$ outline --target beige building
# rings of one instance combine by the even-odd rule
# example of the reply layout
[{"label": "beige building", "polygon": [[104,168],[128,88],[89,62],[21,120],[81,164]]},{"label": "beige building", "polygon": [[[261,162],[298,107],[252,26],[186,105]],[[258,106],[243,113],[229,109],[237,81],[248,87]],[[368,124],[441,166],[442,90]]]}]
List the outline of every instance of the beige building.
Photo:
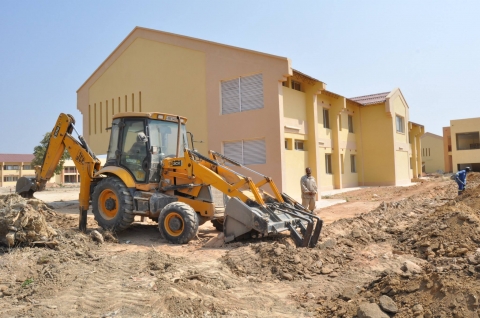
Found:
[{"label": "beige building", "polygon": [[455,172],[463,169],[468,166],[474,171],[480,172],[480,118],[471,118],[467,119],[450,120],[450,127],[443,127],[443,134],[445,169],[446,172]]},{"label": "beige building", "polygon": [[432,133],[426,132],[421,138],[422,152],[421,154],[423,159],[422,166],[422,172],[429,173],[441,173],[445,172],[444,144],[443,137]]},{"label": "beige building", "polygon": [[273,177],[280,189],[295,197],[300,195],[300,179],[308,165],[322,190],[363,185],[398,185],[408,183],[421,172],[420,143],[423,126],[409,122],[409,108],[399,88],[390,92],[349,99],[327,90],[323,82],[292,68],[291,61],[287,58],[169,33],[136,27],[77,91],[77,107],[83,115],[83,134],[94,152],[105,155],[108,145],[111,116],[120,112],[155,111],[181,115],[188,118],[187,127],[201,143],[197,146],[203,154],[209,149],[221,152],[266,175]]},{"label": "beige building", "polygon": [[35,177],[35,172],[31,162],[34,158],[34,156],[30,154],[0,154],[0,187],[8,187],[15,186],[18,178],[23,177]]},{"label": "beige building", "polygon": [[[70,160],[65,160],[65,162],[62,170],[60,174],[56,174],[50,179],[50,183],[63,184],[68,184],[79,183],[80,181],[80,176],[76,167],[73,161],[74,160],[68,159]],[[104,158],[99,158],[102,167],[105,163],[106,159]]]}]

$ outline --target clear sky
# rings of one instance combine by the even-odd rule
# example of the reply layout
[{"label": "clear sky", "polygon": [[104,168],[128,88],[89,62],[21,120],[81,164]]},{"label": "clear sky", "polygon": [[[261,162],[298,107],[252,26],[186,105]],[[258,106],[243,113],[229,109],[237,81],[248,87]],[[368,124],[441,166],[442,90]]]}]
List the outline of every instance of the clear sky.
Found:
[{"label": "clear sky", "polygon": [[3,0],[0,7],[0,105],[2,113],[0,128],[0,153],[31,153],[45,132],[51,131],[59,113],[63,112],[73,114],[77,121],[77,129],[81,134],[82,118],[76,107],[76,91],[136,25],[236,46],[291,58],[293,68],[327,83],[327,89],[347,97],[352,97],[389,91],[397,87],[401,89],[410,107],[410,120],[425,126],[426,131],[441,135],[441,127],[450,125],[448,120],[480,116],[480,107],[476,102],[480,78],[480,1],[266,1],[234,0],[210,1],[108,1],[9,1]]}]

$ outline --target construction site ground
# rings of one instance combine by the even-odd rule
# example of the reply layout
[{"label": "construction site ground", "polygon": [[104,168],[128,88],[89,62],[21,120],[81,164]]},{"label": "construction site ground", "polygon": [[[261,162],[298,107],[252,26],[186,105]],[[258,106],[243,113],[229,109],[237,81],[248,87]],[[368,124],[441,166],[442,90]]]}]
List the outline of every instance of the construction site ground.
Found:
[{"label": "construction site ground", "polygon": [[[0,247],[0,317],[478,317],[480,313],[480,174],[469,174],[467,191],[458,197],[455,182],[441,176],[424,179],[409,187],[373,187],[329,196],[333,199],[345,199],[345,203],[329,206],[315,212],[326,221],[320,240],[315,248],[296,248],[288,235],[226,244],[210,222],[203,223],[196,239],[185,245],[168,244],[159,234],[156,222],[139,220],[123,233],[108,233],[99,228],[89,212],[88,231],[84,234],[78,231],[78,188],[58,187],[35,193],[36,200],[26,201],[8,194],[8,189],[3,189],[0,211],[22,208],[24,220],[15,223],[16,237],[22,239],[12,247]],[[41,213],[45,218],[49,233],[38,236],[26,230],[33,219],[32,213]],[[9,213],[0,216],[0,236],[13,231],[1,226]]]}]

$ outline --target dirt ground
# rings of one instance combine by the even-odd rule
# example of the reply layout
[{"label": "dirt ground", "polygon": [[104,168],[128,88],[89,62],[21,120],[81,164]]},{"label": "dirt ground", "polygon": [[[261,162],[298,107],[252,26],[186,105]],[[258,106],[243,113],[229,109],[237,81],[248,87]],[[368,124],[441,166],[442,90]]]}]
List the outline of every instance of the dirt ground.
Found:
[{"label": "dirt ground", "polygon": [[[441,177],[426,179],[411,187],[375,187],[339,194],[332,198],[345,198],[348,202],[316,211],[326,222],[318,246],[311,249],[295,247],[288,235],[228,244],[215,244],[218,233],[209,221],[201,226],[197,238],[186,245],[171,245],[159,236],[156,223],[139,219],[128,229],[120,233],[103,233],[89,213],[87,234],[78,232],[77,204],[78,188],[55,188],[34,195],[47,206],[37,203],[37,208],[57,235],[52,239],[0,248],[0,317],[478,317],[480,313],[480,174],[470,174],[465,194],[457,198],[456,183]],[[102,234],[105,240],[102,244],[94,239],[94,229]],[[23,221],[24,232],[28,234],[28,225]]]}]

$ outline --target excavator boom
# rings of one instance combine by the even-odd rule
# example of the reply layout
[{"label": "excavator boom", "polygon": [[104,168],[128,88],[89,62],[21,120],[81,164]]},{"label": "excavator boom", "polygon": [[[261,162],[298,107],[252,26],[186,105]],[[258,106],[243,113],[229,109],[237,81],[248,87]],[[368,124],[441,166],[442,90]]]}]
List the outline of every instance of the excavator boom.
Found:
[{"label": "excavator boom", "polygon": [[79,197],[80,208],[80,227],[83,231],[86,227],[86,213],[89,207],[90,191],[90,186],[96,171],[100,169],[100,162],[89,148],[82,136],[79,136],[79,142],[71,135],[74,129],[75,120],[72,115],[61,113],[50,135],[50,139],[44,156],[42,165],[35,167],[36,174],[35,178],[22,177],[17,181],[16,188],[16,192],[24,197],[31,198],[34,192],[44,190],[47,182],[54,174],[54,172],[63,154],[65,149],[68,151],[80,175],[81,185]]}]

